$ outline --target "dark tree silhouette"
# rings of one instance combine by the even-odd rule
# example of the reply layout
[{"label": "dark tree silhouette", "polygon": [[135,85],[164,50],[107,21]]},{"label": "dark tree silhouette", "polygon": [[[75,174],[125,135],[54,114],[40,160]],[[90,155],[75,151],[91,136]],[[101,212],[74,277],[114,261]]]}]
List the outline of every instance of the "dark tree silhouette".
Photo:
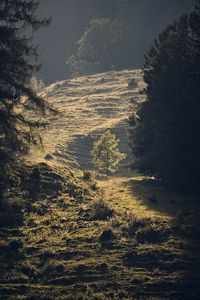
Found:
[{"label": "dark tree silhouette", "polygon": [[121,23],[118,21],[113,21],[110,19],[101,18],[103,19],[94,19],[90,24],[83,35],[78,43],[79,45],[78,49],[76,54],[69,58],[68,62],[67,62],[73,75],[77,75],[96,73],[106,71],[120,66],[120,64],[123,60],[123,54],[121,51],[120,47],[123,42],[121,37],[123,36],[122,31],[123,31]]},{"label": "dark tree silhouette", "polygon": [[[39,11],[42,16],[52,16],[52,25],[46,31],[40,30],[36,37],[42,51],[42,58],[43,66],[40,72],[40,77],[47,83],[53,82],[57,80],[63,80],[72,75],[70,71],[70,64],[66,66],[65,61],[69,59],[72,55],[79,56],[79,44],[76,42],[79,41],[90,25],[88,24],[94,19],[100,19],[105,18],[120,22],[123,28],[122,37],[118,35],[119,39],[117,49],[113,47],[117,43],[109,43],[110,48],[107,47],[108,51],[113,52],[113,56],[106,70],[110,70],[110,64],[117,69],[134,68],[141,68],[144,62],[144,55],[149,48],[149,46],[163,28],[173,20],[177,16],[192,9],[196,0],[170,0],[166,1],[150,0],[59,0],[59,5],[57,5],[58,1],[54,0],[42,0]],[[84,61],[81,60],[81,66],[84,66]],[[93,63],[94,68],[93,73],[97,70]],[[98,55],[101,48],[96,50]],[[118,34],[115,29],[114,36]],[[101,52],[105,52],[103,46]],[[120,60],[118,59],[120,53]],[[106,68],[100,63],[102,67]]]},{"label": "dark tree silhouette", "polygon": [[133,150],[135,157],[135,166],[141,171],[149,175],[153,175],[167,185],[181,191],[188,191],[194,193],[199,193],[200,165],[200,143],[199,139],[200,125],[200,92],[199,88],[200,84],[200,50],[199,52],[200,38],[199,30],[200,26],[200,7],[198,4],[192,14],[188,15],[183,15],[164,30],[151,48],[146,57],[146,61],[144,71],[144,79],[147,85],[146,93],[147,95],[147,101],[140,106],[136,116],[131,118],[130,122],[134,127],[131,137]]},{"label": "dark tree silhouette", "polygon": [[[36,0],[29,1],[27,0],[1,0],[0,5],[0,96],[0,179],[1,185],[0,190],[3,190],[8,182],[8,176],[12,173],[10,169],[14,167],[15,162],[20,160],[20,155],[27,152],[31,143],[36,143],[40,141],[39,133],[37,133],[39,126],[43,124],[39,120],[40,114],[44,112],[47,107],[44,100],[35,93],[30,86],[30,80],[39,67],[36,62],[37,60],[37,49],[33,46],[32,39],[33,32],[39,29],[40,27],[48,24],[49,20],[38,20],[36,16],[36,10],[40,2]],[[34,114],[37,117],[33,118]]]}]

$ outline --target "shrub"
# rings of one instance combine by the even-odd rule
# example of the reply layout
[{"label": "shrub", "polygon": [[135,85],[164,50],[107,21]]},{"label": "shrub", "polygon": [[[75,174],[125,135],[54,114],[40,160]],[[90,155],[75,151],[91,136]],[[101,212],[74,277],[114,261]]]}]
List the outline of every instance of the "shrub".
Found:
[{"label": "shrub", "polygon": [[82,176],[83,180],[83,181],[88,182],[92,182],[94,178],[93,179],[93,175],[91,171],[84,171],[83,174],[83,178]]},{"label": "shrub", "polygon": [[113,210],[110,208],[108,206],[103,200],[99,200],[99,201],[93,203],[92,211],[91,215],[92,219],[97,220],[106,220],[112,217],[113,215]]},{"label": "shrub", "polygon": [[131,238],[135,236],[137,231],[139,228],[143,228],[149,224],[150,222],[150,220],[146,218],[144,219],[139,219],[137,216],[133,215],[128,215],[126,219],[126,224],[123,228],[122,226],[122,230],[126,237],[131,237]]},{"label": "shrub", "polygon": [[136,234],[136,240],[140,243],[160,243],[165,242],[168,238],[170,232],[169,228],[163,225],[159,225],[151,224],[150,225],[144,228],[139,229]]},{"label": "shrub", "polygon": [[86,271],[88,267],[86,265],[82,264],[81,264],[77,266],[76,269],[76,273],[79,277],[80,276]]},{"label": "shrub", "polygon": [[47,154],[44,158],[46,160],[53,160],[54,159],[52,155],[51,154]]},{"label": "shrub", "polygon": [[99,241],[102,245],[106,245],[110,244],[110,242],[114,239],[114,235],[112,229],[107,229],[103,231],[99,237]]},{"label": "shrub", "polygon": [[109,267],[108,267],[107,263],[101,263],[101,264],[96,266],[96,270],[103,273],[108,271]]},{"label": "shrub", "polygon": [[93,191],[97,191],[98,189],[96,182],[94,182],[93,184],[92,182],[91,188]]}]

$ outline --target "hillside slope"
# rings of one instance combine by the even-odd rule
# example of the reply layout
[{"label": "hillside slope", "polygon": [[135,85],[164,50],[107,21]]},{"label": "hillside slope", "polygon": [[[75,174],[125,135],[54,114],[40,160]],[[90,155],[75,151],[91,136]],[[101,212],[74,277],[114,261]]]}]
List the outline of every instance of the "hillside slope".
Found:
[{"label": "hillside slope", "polygon": [[[38,159],[42,159],[48,154],[58,158],[64,158],[71,162],[75,160],[82,169],[88,169],[92,168],[90,154],[93,142],[99,135],[108,129],[115,133],[120,140],[120,149],[128,154],[129,159],[130,150],[128,146],[127,128],[128,126],[127,121],[129,113],[130,100],[138,101],[144,97],[139,94],[139,90],[143,89],[144,85],[142,78],[143,74],[141,70],[124,70],[126,71],[104,73],[58,82],[47,87],[42,95],[47,98],[62,114],[52,118],[51,126],[43,133],[44,147],[44,151],[36,154],[34,149],[34,156]],[[134,85],[130,88],[128,83],[134,78]],[[127,164],[130,162],[128,158],[125,163]]]},{"label": "hillside slope", "polygon": [[[93,140],[109,127],[120,138],[122,151],[129,151],[127,146],[128,140],[126,133],[130,99],[134,101],[143,101],[143,97],[137,92],[144,87],[141,70],[134,71],[113,72],[59,82],[46,88],[44,95],[61,111],[61,115],[52,117],[51,127],[42,133],[44,140],[44,151],[34,151],[28,158],[30,163],[22,174],[23,192],[17,196],[18,186],[13,188],[13,195],[8,206],[3,208],[0,213],[0,300],[134,300],[200,300],[200,262],[199,252],[200,220],[200,205],[198,200],[188,196],[179,196],[161,187],[155,180],[141,176],[134,176],[128,173],[127,168],[120,169],[118,176],[95,180],[86,180],[82,172],[70,169],[69,162],[76,167],[79,163],[81,168],[91,168],[90,152]],[[128,83],[134,77],[135,85],[129,88]],[[65,165],[59,164],[60,159]],[[124,164],[129,164],[130,158]],[[12,207],[13,214],[9,213]]]}]

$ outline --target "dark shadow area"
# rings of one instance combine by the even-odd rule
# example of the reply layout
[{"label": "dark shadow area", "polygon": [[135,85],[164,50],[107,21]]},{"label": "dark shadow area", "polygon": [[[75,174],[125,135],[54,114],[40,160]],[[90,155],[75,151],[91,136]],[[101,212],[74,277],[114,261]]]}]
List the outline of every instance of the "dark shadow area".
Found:
[{"label": "dark shadow area", "polygon": [[188,196],[179,195],[172,191],[164,187],[154,179],[144,178],[139,177],[139,179],[135,178],[123,184],[128,187],[141,203],[149,208],[168,215],[175,217],[178,213],[195,214],[198,210],[200,213],[200,205],[198,199],[192,196],[186,195]]},{"label": "dark shadow area", "polygon": [[[168,294],[170,299],[188,299],[195,300],[200,299],[200,289],[199,285],[200,279],[200,259],[199,255],[200,251],[200,206],[197,199],[193,197],[178,195],[164,188],[154,180],[150,179],[144,179],[140,180],[134,179],[124,185],[130,188],[134,196],[138,199],[141,204],[146,206],[152,210],[158,211],[162,215],[173,218],[169,221],[165,221],[169,226],[166,231],[165,223],[161,224],[156,223],[152,226],[140,230],[136,237],[141,244],[149,243],[153,245],[150,252],[145,252],[145,256],[140,254],[128,253],[125,259],[126,263],[135,266],[149,268],[153,270],[157,269],[171,276],[175,276],[179,279],[171,282],[168,280],[161,282],[157,282],[148,286],[148,291],[164,293],[165,289]],[[162,244],[162,247],[157,245]]]}]

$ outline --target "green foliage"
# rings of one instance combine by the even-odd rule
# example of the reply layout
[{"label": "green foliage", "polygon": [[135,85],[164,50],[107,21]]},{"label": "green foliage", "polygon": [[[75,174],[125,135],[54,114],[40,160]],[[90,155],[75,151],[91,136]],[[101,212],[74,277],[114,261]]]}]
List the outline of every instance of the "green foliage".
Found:
[{"label": "green foliage", "polygon": [[123,35],[123,29],[121,24],[118,20],[113,21],[110,19],[103,18],[101,19],[95,19],[91,21],[89,27],[85,31],[78,43],[78,48],[77,53],[69,58],[68,62],[67,62],[71,70],[72,74],[78,75],[96,73],[114,69],[118,66],[122,58],[121,47]]},{"label": "green foliage", "polygon": [[[1,66],[0,73],[0,183],[1,181],[0,191],[8,183],[9,179],[12,175],[13,171],[10,170],[12,164],[12,170],[16,160],[19,160],[21,154],[27,153],[31,144],[41,143],[41,139],[38,133],[38,127],[45,124],[41,120],[41,116],[44,112],[47,106],[44,100],[38,96],[34,90],[30,86],[30,82],[34,72],[37,71],[39,66],[36,64],[37,56],[37,52],[31,41],[31,37],[27,36],[29,31],[37,31],[41,26],[49,24],[47,20],[41,21],[36,18],[36,9],[40,2],[36,0],[28,1],[16,0],[2,0],[0,4],[0,62]],[[33,118],[34,114],[37,117]]]},{"label": "green foliage", "polygon": [[114,173],[117,171],[119,164],[120,161],[126,157],[126,154],[120,152],[118,148],[119,141],[114,134],[112,134],[108,129],[100,138],[100,139],[94,142],[93,149],[91,153],[92,155],[94,165],[98,168],[100,172],[105,173],[108,177],[109,173]]},{"label": "green foliage", "polygon": [[147,54],[144,72],[144,79],[147,85],[146,93],[147,95],[147,101],[141,105],[138,111],[130,120],[131,125],[134,126],[131,137],[133,150],[135,157],[135,167],[145,174],[154,176],[165,184],[178,190],[199,193],[200,165],[200,158],[199,154],[200,150],[199,136],[200,126],[200,104],[199,100],[200,94],[199,88],[200,84],[200,36],[199,32],[200,22],[200,7],[199,4],[191,15],[183,15],[161,33]]},{"label": "green foliage", "polygon": [[63,3],[57,6],[57,1],[42,0],[41,2],[40,15],[52,16],[53,21],[53,25],[46,31],[41,32],[37,37],[37,42],[41,47],[44,54],[42,58],[43,67],[39,76],[49,83],[58,80],[64,80],[71,75],[68,65],[62,63],[67,59],[73,55],[77,56],[77,42],[81,37],[88,26],[90,21],[96,18],[100,19],[105,18],[110,18],[113,20],[119,20],[123,25],[123,40],[117,50],[123,51],[123,61],[118,62],[123,69],[128,68],[141,68],[144,62],[144,55],[155,36],[174,18],[179,15],[184,11],[191,9],[196,0],[157,1],[159,0],[75,0],[59,0]]},{"label": "green foliage", "polygon": [[90,171],[84,171],[83,174],[83,181],[88,182],[93,182],[94,178],[93,173]]}]

